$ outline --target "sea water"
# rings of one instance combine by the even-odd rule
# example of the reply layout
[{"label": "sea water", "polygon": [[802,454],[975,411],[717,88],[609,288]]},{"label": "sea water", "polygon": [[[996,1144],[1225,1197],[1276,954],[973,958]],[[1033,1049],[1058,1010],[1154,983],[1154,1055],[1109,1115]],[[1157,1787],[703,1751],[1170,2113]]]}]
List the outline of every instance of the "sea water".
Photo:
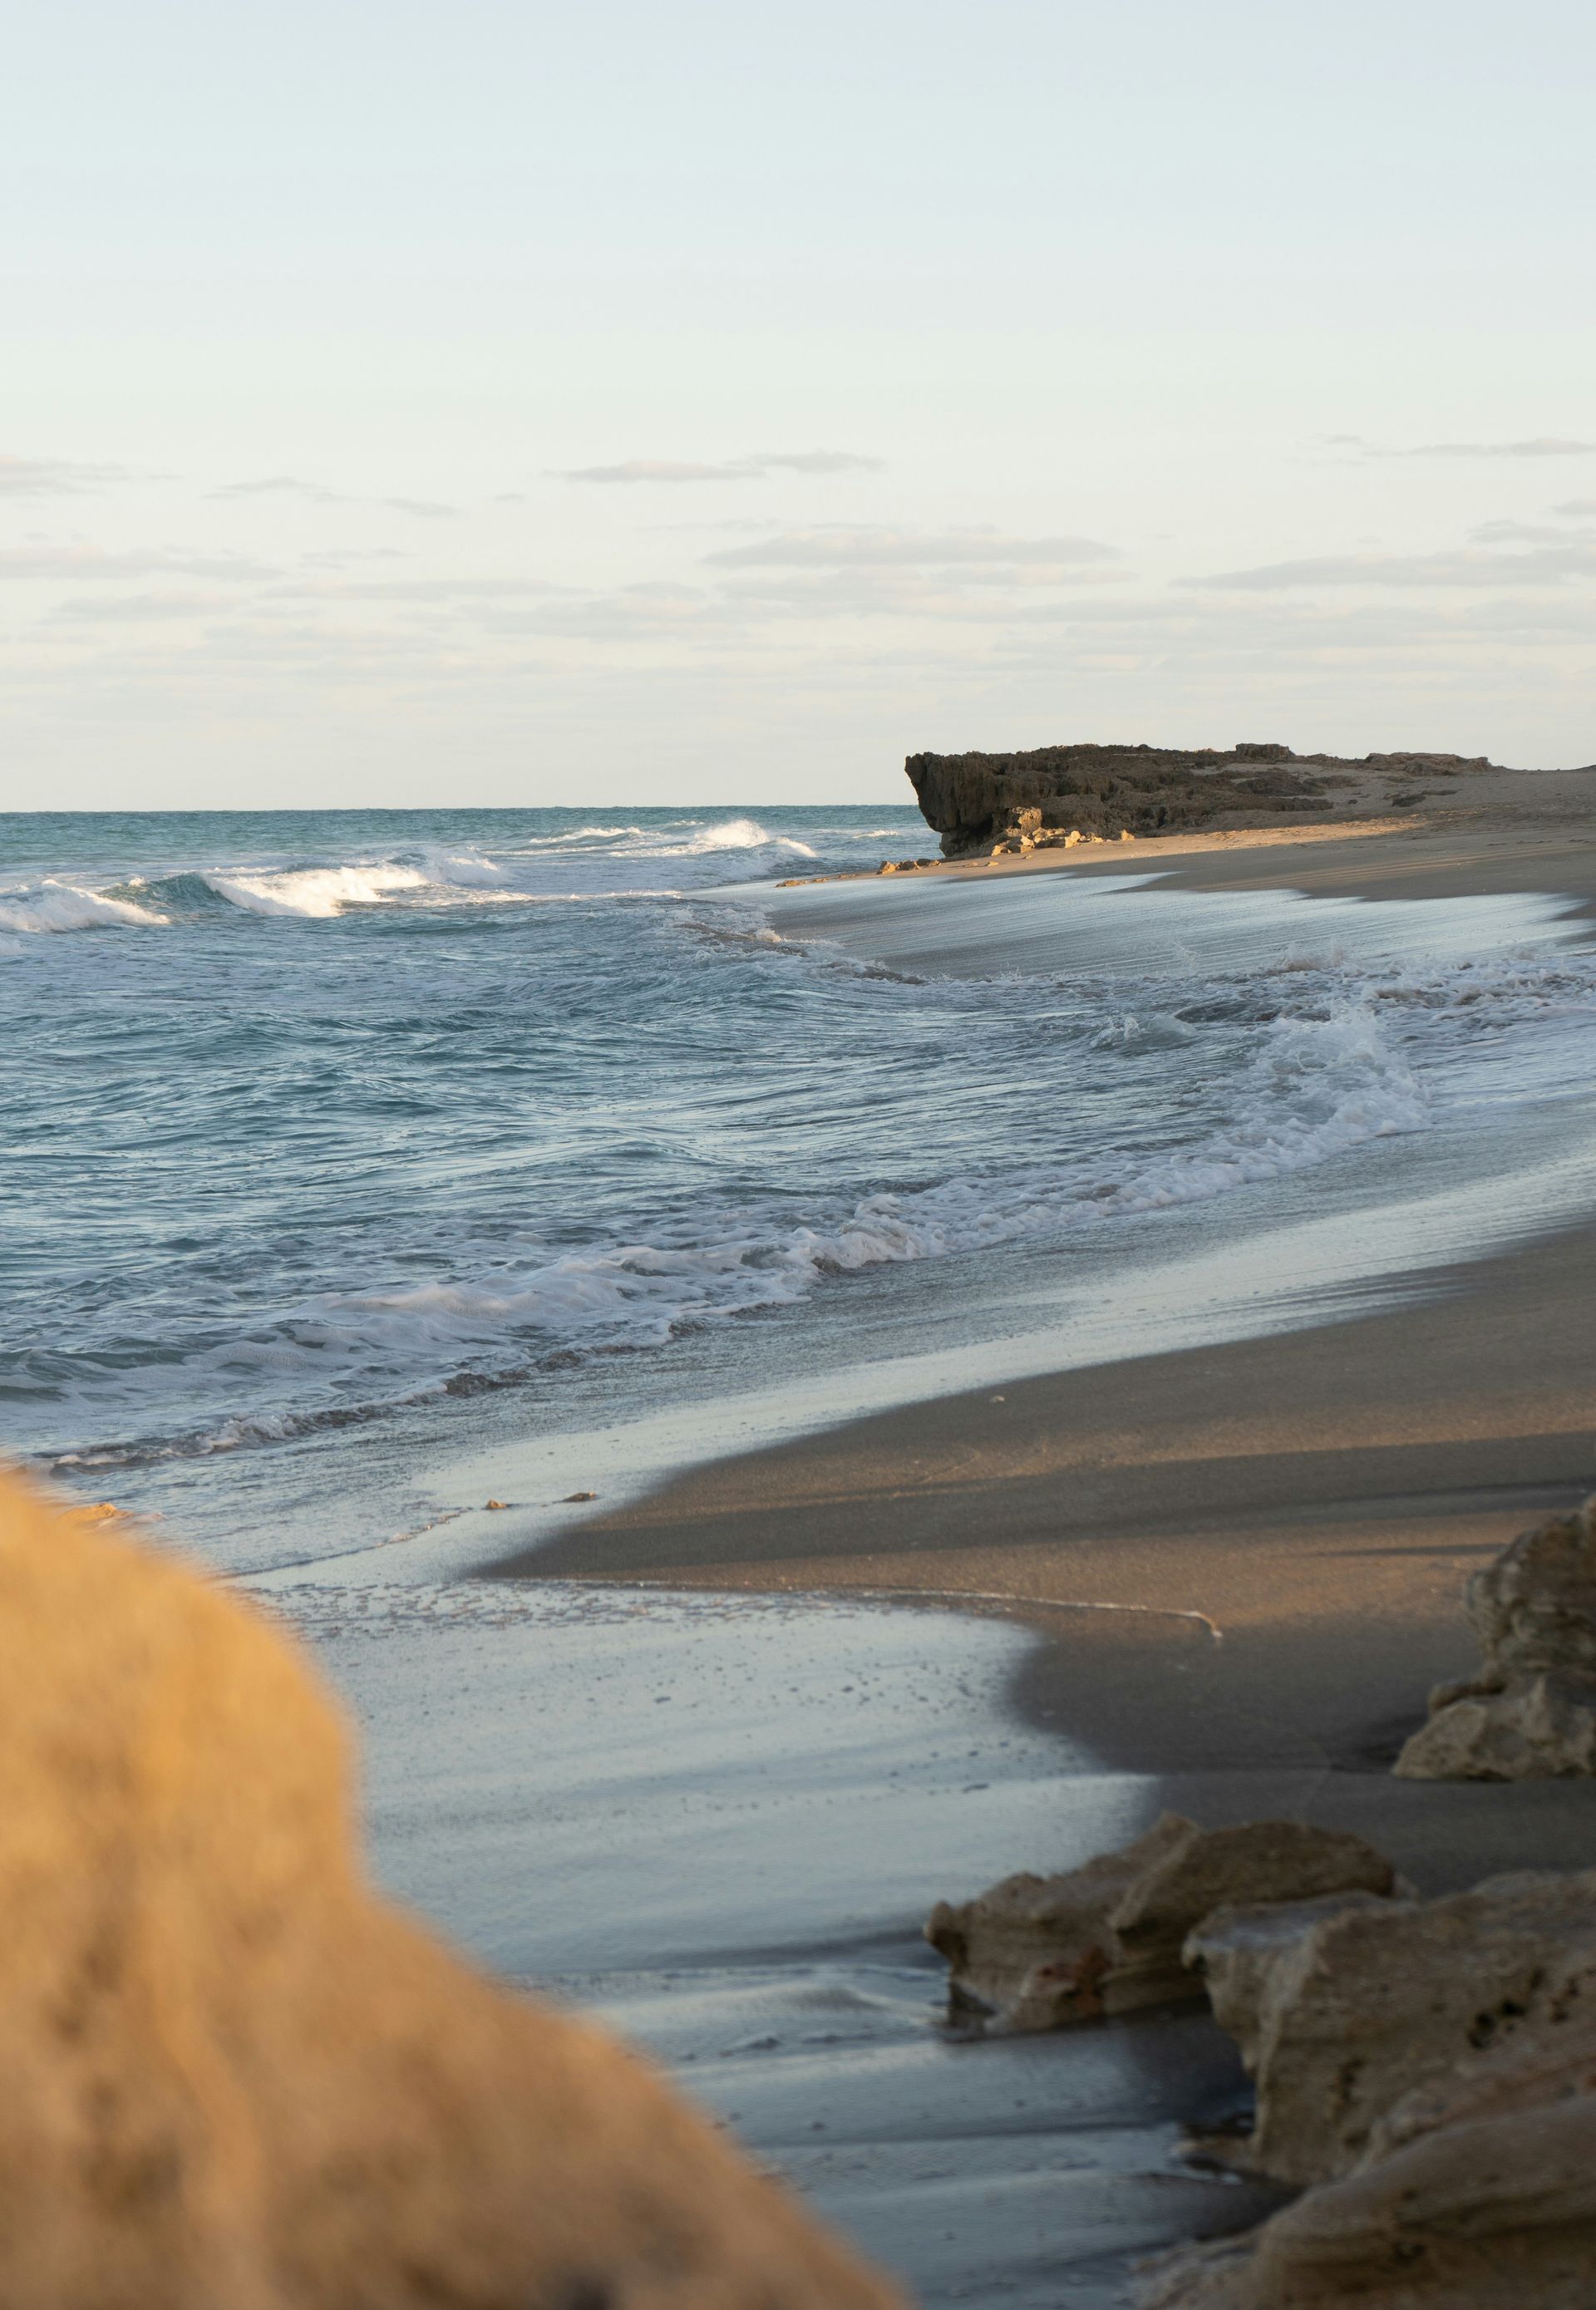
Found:
[{"label": "sea water", "polygon": [[935,878],[783,888],[932,847],[914,812],[866,809],[23,815],[0,821],[0,1445],[86,1489],[157,1514],[237,1570],[383,1540],[445,1505],[427,1472],[516,1436],[626,1425],[679,1399],[829,1381],[844,1403],[849,1370],[948,1347],[1037,1331],[1037,1289],[1211,1241],[1171,1217],[1219,1213],[1232,1251],[1314,1189],[1370,1211],[1414,1173],[1392,1162],[1404,1142],[1445,1147],[1447,1183],[1513,1166],[1559,1114],[1577,1146],[1596,970],[1555,896],[1400,905],[1160,890],[1151,850],[1106,878],[1045,874],[975,889]]}]

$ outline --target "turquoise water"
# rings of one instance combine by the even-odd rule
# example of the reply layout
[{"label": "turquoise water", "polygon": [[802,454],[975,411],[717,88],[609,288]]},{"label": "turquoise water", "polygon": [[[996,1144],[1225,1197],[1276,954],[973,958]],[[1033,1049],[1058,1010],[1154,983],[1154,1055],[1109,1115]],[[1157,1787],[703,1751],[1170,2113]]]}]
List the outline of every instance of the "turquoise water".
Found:
[{"label": "turquoise water", "polygon": [[[480,1431],[482,1398],[504,1398],[501,1424],[647,1409],[696,1354],[733,1387],[779,1361],[779,1325],[804,1310],[804,1356],[836,1361],[915,1343],[932,1303],[891,1277],[935,1265],[941,1307],[994,1262],[1144,1233],[1183,1208],[1222,1204],[1234,1229],[1268,1215],[1271,1187],[1325,1167],[1377,1166],[1388,1146],[1469,1114],[1487,1131],[1529,1103],[1584,1090],[1593,968],[1545,903],[1325,910],[1285,896],[1235,901],[1149,890],[1145,873],[1027,890],[1069,933],[1046,966],[961,976],[783,924],[770,885],[930,847],[915,812],[862,810],[34,815],[0,820],[0,1069],[5,1154],[0,1177],[0,1441],[96,1493],[179,1515],[203,1538],[291,1499],[313,1456],[319,1498],[376,1497],[409,1450],[447,1451]],[[956,889],[924,882],[879,888],[884,925],[915,915],[933,949]]]}]

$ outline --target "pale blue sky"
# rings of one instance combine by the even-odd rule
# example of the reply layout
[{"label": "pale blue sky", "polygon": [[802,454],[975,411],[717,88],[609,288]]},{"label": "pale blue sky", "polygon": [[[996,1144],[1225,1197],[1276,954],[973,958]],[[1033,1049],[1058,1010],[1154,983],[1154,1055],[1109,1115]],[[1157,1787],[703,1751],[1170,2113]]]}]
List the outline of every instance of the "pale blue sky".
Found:
[{"label": "pale blue sky", "polygon": [[1078,4],[631,6],[56,4],[11,12],[0,116],[0,804],[899,799],[906,750],[1088,737],[1369,747],[1433,743],[1535,764],[1596,760],[1595,12],[1568,0]]}]

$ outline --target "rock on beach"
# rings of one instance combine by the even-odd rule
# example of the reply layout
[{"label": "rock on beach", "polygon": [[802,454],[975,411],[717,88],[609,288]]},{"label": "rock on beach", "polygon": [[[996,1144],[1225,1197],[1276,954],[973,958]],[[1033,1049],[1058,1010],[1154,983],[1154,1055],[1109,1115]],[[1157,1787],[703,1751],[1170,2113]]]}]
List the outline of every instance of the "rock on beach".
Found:
[{"label": "rock on beach", "polygon": [[1498,1558],[1470,1577],[1465,1592],[1469,1614],[1481,1650],[1480,1666],[1471,1676],[1438,1687],[1430,1696],[1430,1720],[1405,1743],[1393,1770],[1404,1778],[1512,1780],[1596,1774],[1596,1495],[1569,1516],[1554,1518],[1518,1537]]},{"label": "rock on beach", "polygon": [[1193,1928],[1221,1903],[1298,1900],[1353,1890],[1381,1898],[1399,1889],[1392,1864],[1358,1837],[1286,1821],[1265,1821],[1207,1831],[1178,1815],[1167,1814],[1141,1839],[1059,1876],[1017,1873],[964,1904],[938,1903],[925,1926],[926,1937],[950,1964],[950,2015],[959,2020],[993,2020],[1011,2030],[1054,2028],[1205,1994],[1201,1978],[1190,1970],[1182,1950]]}]

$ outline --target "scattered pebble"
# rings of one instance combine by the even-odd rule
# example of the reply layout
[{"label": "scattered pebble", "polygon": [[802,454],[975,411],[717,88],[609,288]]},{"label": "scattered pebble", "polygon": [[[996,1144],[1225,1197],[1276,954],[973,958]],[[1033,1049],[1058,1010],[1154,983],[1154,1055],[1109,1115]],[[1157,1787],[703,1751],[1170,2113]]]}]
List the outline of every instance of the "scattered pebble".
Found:
[{"label": "scattered pebble", "polygon": [[578,1490],[563,1497],[562,1504],[570,1504],[592,1501],[598,1497],[594,1490]]},{"label": "scattered pebble", "polygon": [[485,1504],[486,1509],[495,1511],[506,1509],[508,1504],[496,1498],[490,1498]]}]

